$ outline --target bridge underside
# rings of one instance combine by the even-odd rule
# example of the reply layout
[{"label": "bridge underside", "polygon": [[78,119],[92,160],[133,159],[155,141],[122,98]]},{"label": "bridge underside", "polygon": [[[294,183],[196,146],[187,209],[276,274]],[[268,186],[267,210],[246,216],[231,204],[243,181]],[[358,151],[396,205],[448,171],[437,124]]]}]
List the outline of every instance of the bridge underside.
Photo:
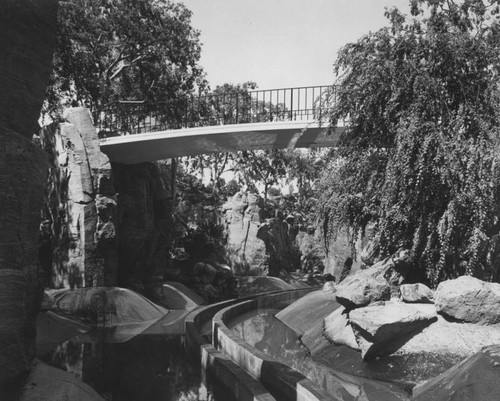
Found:
[{"label": "bridge underside", "polygon": [[101,150],[106,153],[111,161],[126,164],[133,164],[170,158],[210,153],[231,152],[246,150],[295,148],[336,146],[344,127],[331,128],[311,121],[289,121],[287,122],[273,122],[246,124],[201,127],[106,138],[101,140]]}]

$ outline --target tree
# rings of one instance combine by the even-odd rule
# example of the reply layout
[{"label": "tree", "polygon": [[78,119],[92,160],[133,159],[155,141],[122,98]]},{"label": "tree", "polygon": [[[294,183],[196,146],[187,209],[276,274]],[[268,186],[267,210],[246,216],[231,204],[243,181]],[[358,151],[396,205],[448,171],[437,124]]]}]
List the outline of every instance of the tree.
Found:
[{"label": "tree", "polygon": [[245,151],[237,153],[235,160],[235,166],[245,182],[250,186],[257,186],[258,183],[263,185],[264,202],[266,205],[268,192],[272,185],[279,183],[280,179],[285,179],[287,171],[287,156],[285,150],[271,150],[267,151],[261,150],[255,151]]},{"label": "tree", "polygon": [[464,273],[490,279],[495,276],[488,258],[490,238],[500,230],[498,206],[500,185],[498,129],[500,46],[499,1],[411,0],[411,17],[394,8],[385,12],[391,25],[346,46],[339,52],[335,67],[338,78],[337,103],[331,114],[331,123],[336,124],[339,119],[349,119],[339,150],[323,179],[322,215],[331,234],[341,226],[349,226],[356,232],[363,230],[367,223],[375,221],[383,254],[389,254],[401,246],[412,248],[418,266],[432,284]]},{"label": "tree", "polygon": [[59,23],[52,84],[47,93],[47,112],[56,114],[61,105],[75,104],[88,106],[96,117],[105,106],[112,102],[120,100],[145,100],[150,102],[171,100],[162,111],[173,119],[179,120],[189,94],[198,86],[202,88],[205,84],[202,68],[197,64],[200,56],[199,33],[190,26],[191,12],[183,5],[167,0],[61,0],[59,7]]}]

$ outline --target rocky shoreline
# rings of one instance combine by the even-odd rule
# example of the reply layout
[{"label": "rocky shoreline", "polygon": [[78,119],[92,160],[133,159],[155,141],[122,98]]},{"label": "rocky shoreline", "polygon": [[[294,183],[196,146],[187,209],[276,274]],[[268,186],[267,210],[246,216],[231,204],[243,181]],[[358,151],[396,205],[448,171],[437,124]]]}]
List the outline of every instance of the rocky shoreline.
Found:
[{"label": "rocky shoreline", "polygon": [[[397,374],[403,381],[417,386],[413,389],[414,398],[419,400],[444,399],[452,394],[459,394],[465,397],[459,399],[490,400],[497,399],[495,387],[500,377],[500,364],[497,359],[500,354],[500,284],[485,282],[469,276],[465,276],[442,282],[434,291],[421,283],[405,284],[405,276],[397,262],[405,258],[395,255],[351,275],[334,287],[328,282],[323,290],[305,297],[279,313],[277,317],[302,335],[302,341],[309,349],[312,355],[326,364],[337,364],[338,347],[346,347],[357,352],[368,368],[386,363],[390,367],[396,364],[406,371]],[[321,304],[330,306],[319,308],[318,299],[322,299]],[[477,370],[483,374],[473,374]]]}]

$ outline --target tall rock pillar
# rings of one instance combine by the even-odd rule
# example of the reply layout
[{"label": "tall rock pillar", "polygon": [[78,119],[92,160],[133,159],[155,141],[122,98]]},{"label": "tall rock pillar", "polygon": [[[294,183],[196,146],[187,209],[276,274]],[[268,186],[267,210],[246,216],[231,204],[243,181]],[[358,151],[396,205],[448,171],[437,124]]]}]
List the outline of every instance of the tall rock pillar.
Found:
[{"label": "tall rock pillar", "polygon": [[47,155],[30,141],[37,128],[37,123],[52,65],[52,55],[56,30],[57,0],[1,0],[0,5],[0,206],[0,386],[29,370],[35,353],[36,321],[42,291],[38,263],[38,233],[47,169]]}]

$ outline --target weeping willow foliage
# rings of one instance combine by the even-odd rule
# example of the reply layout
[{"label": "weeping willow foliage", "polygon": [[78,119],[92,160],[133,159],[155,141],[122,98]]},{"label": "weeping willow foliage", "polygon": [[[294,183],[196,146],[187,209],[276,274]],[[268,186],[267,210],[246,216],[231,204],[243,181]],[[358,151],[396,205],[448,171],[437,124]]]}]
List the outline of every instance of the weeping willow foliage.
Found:
[{"label": "weeping willow foliage", "polygon": [[345,46],[339,53],[335,68],[338,75],[337,103],[330,116],[332,126],[342,119],[349,119],[341,143],[322,179],[321,215],[327,232],[331,237],[341,227],[349,228],[354,237],[370,223],[374,223],[383,254],[389,254],[402,246],[412,249],[418,267],[433,285],[444,279],[466,274],[486,279],[498,279],[496,267],[491,264],[492,236],[499,233],[500,148],[499,143],[499,94],[500,38],[498,1],[469,0],[465,1],[415,0],[410,2],[411,15],[407,16],[395,9],[386,12],[390,25]]}]

